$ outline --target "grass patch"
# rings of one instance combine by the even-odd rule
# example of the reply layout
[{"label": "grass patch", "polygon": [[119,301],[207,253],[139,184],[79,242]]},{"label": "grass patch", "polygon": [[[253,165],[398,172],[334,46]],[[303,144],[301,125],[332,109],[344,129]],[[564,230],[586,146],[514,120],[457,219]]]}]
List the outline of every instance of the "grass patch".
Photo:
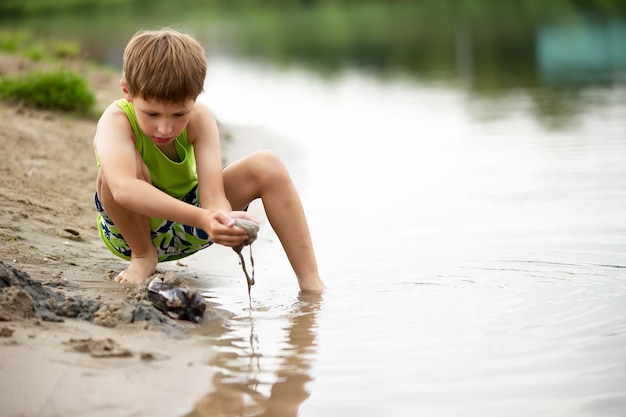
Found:
[{"label": "grass patch", "polygon": [[15,53],[22,49],[30,42],[32,42],[29,34],[23,31],[10,31],[0,30],[0,51],[3,51],[11,53]]},{"label": "grass patch", "polygon": [[56,41],[52,46],[52,54],[59,58],[78,58],[80,54],[81,50],[80,46],[77,42],[65,41]]},{"label": "grass patch", "polygon": [[95,94],[90,90],[84,77],[74,72],[65,70],[49,72],[33,72],[21,77],[0,79],[0,99],[20,101],[39,108],[74,112],[84,115],[92,113],[95,103]]},{"label": "grass patch", "polygon": [[66,40],[48,39],[40,39],[33,37],[30,33],[22,31],[9,31],[0,29],[0,51],[11,53],[20,54],[29,59],[37,61],[43,60],[60,59],[72,59],[79,58],[81,53],[81,46],[78,42]]},{"label": "grass patch", "polygon": [[40,61],[44,59],[46,55],[45,48],[42,44],[33,44],[25,48],[24,47],[22,54],[27,58],[34,61]]}]

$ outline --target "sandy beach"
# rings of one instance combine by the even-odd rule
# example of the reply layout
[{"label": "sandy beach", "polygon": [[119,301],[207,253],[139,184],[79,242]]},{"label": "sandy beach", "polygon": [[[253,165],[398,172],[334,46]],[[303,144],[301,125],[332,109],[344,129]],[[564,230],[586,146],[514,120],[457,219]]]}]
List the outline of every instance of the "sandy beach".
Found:
[{"label": "sandy beach", "polygon": [[[209,364],[211,348],[205,337],[193,332],[194,323],[168,319],[135,294],[134,288],[114,283],[112,279],[126,264],[108,252],[98,237],[93,200],[96,169],[92,146],[96,120],[58,112],[35,109],[16,103],[0,102],[0,243],[0,357],[0,416],[141,416],[214,415],[191,406],[212,390]],[[102,109],[119,96],[119,74],[81,61],[63,63],[83,74],[97,97],[97,108]],[[36,63],[14,56],[0,55],[0,75],[15,75],[46,64]]]}]

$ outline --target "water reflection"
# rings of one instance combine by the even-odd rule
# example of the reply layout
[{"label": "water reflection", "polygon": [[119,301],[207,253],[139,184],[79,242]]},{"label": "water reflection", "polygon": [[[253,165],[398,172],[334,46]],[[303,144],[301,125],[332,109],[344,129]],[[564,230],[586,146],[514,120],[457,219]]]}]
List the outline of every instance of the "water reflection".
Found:
[{"label": "water reflection", "polygon": [[[255,314],[263,314],[263,309],[253,309],[248,316],[230,317],[217,326],[214,324],[205,330],[212,336],[217,353],[211,363],[217,370],[213,380],[214,390],[202,398],[194,405],[194,410],[185,417],[219,416],[223,417],[248,416],[297,417],[301,405],[310,395],[306,385],[312,380],[311,371],[315,357],[317,332],[316,315],[322,304],[322,295],[301,293],[296,301],[282,316],[287,322],[278,341],[280,348],[275,351],[264,346],[264,340],[273,338],[269,333],[261,334],[255,330]],[[275,316],[271,320],[278,320]]]}]

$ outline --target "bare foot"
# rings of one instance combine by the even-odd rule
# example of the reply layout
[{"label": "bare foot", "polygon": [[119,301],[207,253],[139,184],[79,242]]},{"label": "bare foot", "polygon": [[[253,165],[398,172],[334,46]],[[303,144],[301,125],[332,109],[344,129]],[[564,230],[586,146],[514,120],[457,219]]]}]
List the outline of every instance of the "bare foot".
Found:
[{"label": "bare foot", "polygon": [[156,272],[157,258],[156,260],[156,253],[154,257],[131,257],[130,265],[113,280],[120,283],[125,283],[136,284],[143,283],[152,275]]}]

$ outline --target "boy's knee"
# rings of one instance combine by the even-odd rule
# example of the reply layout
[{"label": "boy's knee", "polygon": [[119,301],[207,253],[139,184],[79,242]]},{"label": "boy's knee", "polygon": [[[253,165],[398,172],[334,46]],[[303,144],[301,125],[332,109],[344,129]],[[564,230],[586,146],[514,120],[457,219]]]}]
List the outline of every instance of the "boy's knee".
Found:
[{"label": "boy's knee", "polygon": [[272,181],[282,178],[289,178],[286,166],[278,154],[271,150],[261,150],[256,152],[254,156],[258,163],[259,170],[262,176]]},{"label": "boy's knee", "polygon": [[267,149],[263,149],[256,152],[254,153],[255,157],[261,160],[266,163],[274,164],[277,163],[282,164],[282,160],[281,159],[275,151]]}]

